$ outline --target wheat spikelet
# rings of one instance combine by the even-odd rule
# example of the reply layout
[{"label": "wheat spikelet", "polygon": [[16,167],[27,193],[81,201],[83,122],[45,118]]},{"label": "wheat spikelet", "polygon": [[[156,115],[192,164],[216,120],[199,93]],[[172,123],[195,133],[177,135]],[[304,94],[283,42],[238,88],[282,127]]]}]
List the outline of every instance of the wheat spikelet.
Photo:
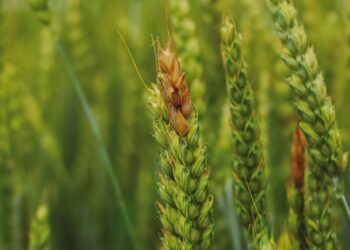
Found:
[{"label": "wheat spikelet", "polygon": [[150,110],[154,117],[155,138],[162,147],[162,152],[160,156],[159,191],[162,201],[157,204],[162,224],[162,249],[209,249],[211,244],[213,231],[212,210],[213,198],[208,192],[208,182],[209,174],[206,168],[206,155],[204,143],[200,135],[197,113],[192,106],[190,95],[185,76],[171,42],[168,42],[167,47],[158,49],[158,84],[149,89],[148,101]]}]

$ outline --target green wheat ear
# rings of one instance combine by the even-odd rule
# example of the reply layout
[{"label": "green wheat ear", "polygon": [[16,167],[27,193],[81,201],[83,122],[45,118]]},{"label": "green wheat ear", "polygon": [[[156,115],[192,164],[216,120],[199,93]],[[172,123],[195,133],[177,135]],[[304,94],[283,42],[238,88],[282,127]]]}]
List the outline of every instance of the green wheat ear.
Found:
[{"label": "green wheat ear", "polygon": [[[162,201],[157,204],[162,225],[162,249],[209,249],[212,243],[213,231],[212,211],[213,197],[208,191],[208,183],[209,175],[206,165],[206,148],[200,134],[198,118],[196,113],[192,108],[188,86],[173,47],[168,44],[167,49],[159,49],[158,56],[158,84],[153,84],[148,93],[148,100],[149,108],[154,118],[154,136],[162,148],[160,156],[160,164],[158,190]],[[180,96],[181,102],[178,102]]]},{"label": "green wheat ear", "polygon": [[309,146],[309,153],[314,164],[318,166],[320,171],[324,172],[330,177],[338,177],[346,169],[348,154],[344,152],[340,136],[335,117],[334,107],[329,96],[327,94],[326,86],[322,74],[318,68],[318,62],[313,48],[308,42],[307,36],[303,27],[297,20],[297,11],[291,1],[276,0],[272,2],[272,8],[276,33],[286,49],[281,53],[282,58],[292,73],[287,81],[292,88],[297,99],[295,105],[300,115],[301,121],[301,127],[308,140]]},{"label": "green wheat ear", "polygon": [[339,130],[336,121],[334,106],[327,92],[323,76],[318,67],[318,62],[313,47],[309,44],[307,36],[303,26],[297,19],[297,11],[292,0],[270,0],[274,24],[276,32],[284,47],[281,57],[291,72],[287,80],[294,93],[295,99],[295,106],[299,114],[300,120],[300,126],[308,142],[307,151],[310,159],[309,166],[310,165],[307,186],[306,214],[308,239],[311,249],[333,249],[337,248],[338,242],[333,225],[332,204],[332,200],[335,196],[332,190],[332,178],[340,179],[347,165],[348,158],[348,154],[344,152]]},{"label": "green wheat ear", "polygon": [[37,210],[32,219],[29,238],[30,242],[29,246],[29,250],[49,250],[51,249],[50,242],[50,233],[51,235],[50,228],[48,219],[49,215],[49,211],[48,207],[46,203],[40,205],[37,209]]},{"label": "green wheat ear", "polygon": [[247,71],[246,64],[242,55],[240,43],[241,38],[232,20],[228,17],[225,17],[221,30],[222,42],[221,46],[223,62],[225,68],[227,89],[229,100],[230,117],[231,123],[234,154],[234,164],[233,168],[234,178],[234,189],[236,201],[236,207],[242,223],[245,227],[251,240],[254,240],[256,247],[260,249],[270,245],[267,229],[266,214],[266,200],[265,202],[266,191],[265,168],[262,153],[262,144],[259,137],[259,131],[256,112],[254,107],[253,94],[251,86],[247,76]]}]

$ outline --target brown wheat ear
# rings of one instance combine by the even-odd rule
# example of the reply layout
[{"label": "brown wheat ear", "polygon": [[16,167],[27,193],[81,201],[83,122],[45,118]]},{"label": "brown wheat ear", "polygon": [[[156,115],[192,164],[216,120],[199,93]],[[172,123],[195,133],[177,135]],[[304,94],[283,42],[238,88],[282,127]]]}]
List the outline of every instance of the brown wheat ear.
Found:
[{"label": "brown wheat ear", "polygon": [[176,131],[176,132],[182,136],[186,136],[189,130],[188,121],[192,111],[192,104],[190,96],[187,82],[185,78],[185,74],[182,70],[177,56],[173,47],[174,47],[170,39],[165,49],[158,46],[158,79],[161,84],[161,92],[169,113],[170,122],[172,126]]}]

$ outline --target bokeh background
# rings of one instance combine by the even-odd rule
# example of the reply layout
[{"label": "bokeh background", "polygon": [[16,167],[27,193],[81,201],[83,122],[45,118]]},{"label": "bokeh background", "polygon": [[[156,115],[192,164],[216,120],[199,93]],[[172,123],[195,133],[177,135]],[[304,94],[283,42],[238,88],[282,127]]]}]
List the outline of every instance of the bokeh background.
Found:
[{"label": "bokeh background", "polygon": [[[153,40],[166,41],[172,16],[166,0],[55,0],[49,1],[53,19],[54,35],[50,27],[41,25],[24,0],[0,0],[0,59],[1,63],[0,100],[0,203],[1,213],[0,228],[2,249],[17,250],[28,249],[31,222],[39,206],[44,206],[48,209],[47,226],[42,228],[50,231],[52,249],[70,250],[133,249],[111,180],[111,174],[106,171],[105,160],[101,155],[101,144],[97,143],[84,113],[65,66],[55,47],[55,39],[61,39],[102,134],[102,143],[106,149],[128,210],[137,240],[144,249],[158,249],[160,226],[155,205],[157,198],[157,144],[152,137],[152,120],[146,106],[145,89],[135,70],[130,56],[117,31],[121,32],[147,85],[157,80]],[[290,90],[283,79],[287,72],[276,51],[281,47],[274,34],[270,15],[265,1],[247,0],[190,0],[191,18],[195,25],[205,88],[206,111],[198,115],[207,121],[204,137],[208,144],[208,164],[211,174],[211,189],[215,196],[215,237],[213,249],[233,249],[227,217],[233,213],[230,195],[231,161],[230,136],[227,115],[225,85],[220,53],[220,22],[223,14],[229,14],[234,18],[242,35],[244,51],[248,64],[249,76],[254,88],[270,183],[268,194],[269,204],[269,217],[273,233],[277,240],[285,231],[288,218],[288,189],[290,181],[290,150],[293,131],[296,125]],[[350,148],[350,115],[349,111],[350,83],[350,35],[349,0],[295,0],[310,39],[314,45],[330,94],[333,98],[346,150]],[[350,248],[349,229],[339,208],[338,229],[343,232],[342,242],[345,250]]]}]

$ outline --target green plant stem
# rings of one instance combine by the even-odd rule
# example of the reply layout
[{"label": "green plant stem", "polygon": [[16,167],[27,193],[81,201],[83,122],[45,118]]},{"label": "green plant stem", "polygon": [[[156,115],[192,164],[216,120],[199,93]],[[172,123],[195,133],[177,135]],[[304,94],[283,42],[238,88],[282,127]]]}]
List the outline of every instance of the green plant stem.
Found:
[{"label": "green plant stem", "polygon": [[222,191],[217,194],[219,205],[226,220],[227,227],[228,227],[231,244],[234,248],[232,249],[239,250],[245,250],[245,244],[243,244],[243,237],[241,228],[238,217],[234,209],[234,200],[233,202],[234,195],[232,191],[233,187],[231,178],[227,178],[226,182]]},{"label": "green plant stem", "polygon": [[132,243],[135,250],[141,249],[137,242],[133,227],[127,207],[121,191],[119,183],[117,178],[113,170],[113,167],[109,156],[103,142],[101,133],[98,126],[95,118],[90,108],[81,86],[80,82],[76,75],[72,65],[68,58],[68,56],[63,46],[58,39],[55,44],[58,53],[61,58],[64,65],[67,71],[72,84],[77,95],[82,108],[96,141],[98,150],[107,174],[109,176],[115,195],[118,204],[120,209],[130,237]]}]

